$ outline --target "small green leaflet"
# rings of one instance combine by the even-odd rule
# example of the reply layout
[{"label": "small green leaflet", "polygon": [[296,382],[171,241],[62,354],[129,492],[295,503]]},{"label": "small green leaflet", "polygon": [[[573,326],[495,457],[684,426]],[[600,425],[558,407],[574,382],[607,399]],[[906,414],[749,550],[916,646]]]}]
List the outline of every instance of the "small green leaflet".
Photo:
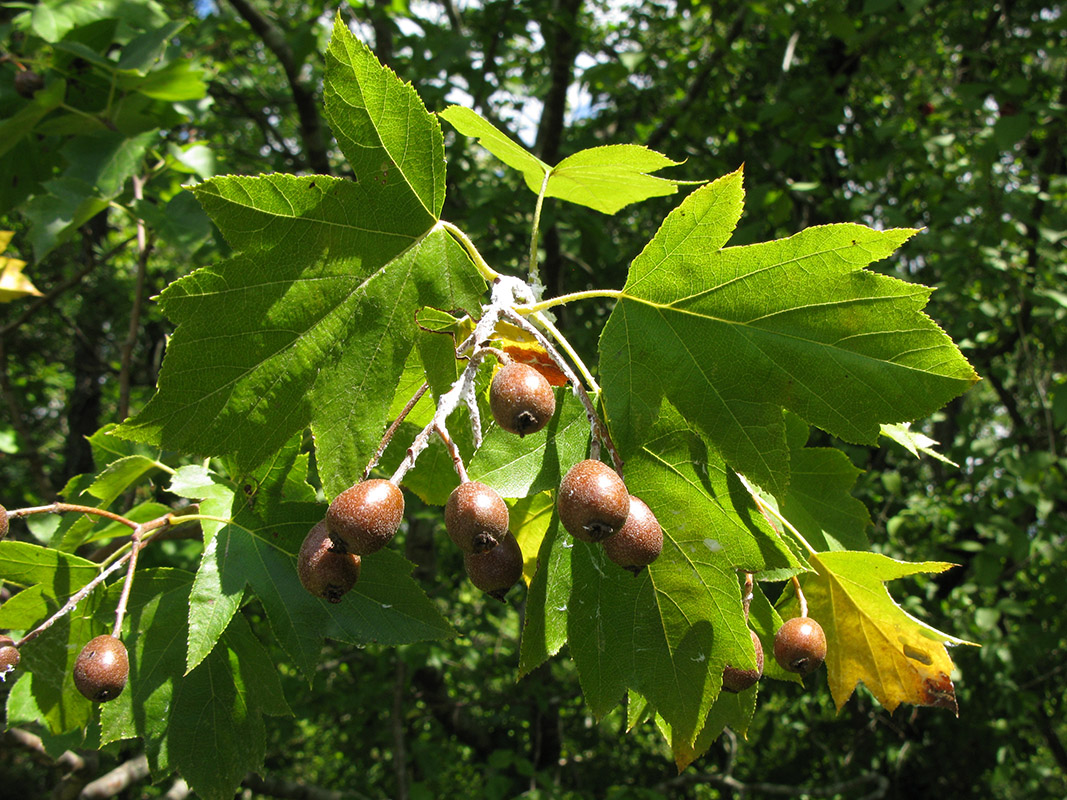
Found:
[{"label": "small green leaflet", "polygon": [[881,429],[881,434],[902,446],[918,459],[922,453],[942,462],[958,468],[960,466],[932,448],[940,443],[917,431],[911,430],[909,422],[901,424],[882,424]]},{"label": "small green leaflet", "polygon": [[158,391],[144,410],[115,431],[126,438],[202,455],[234,454],[241,471],[250,471],[282,447],[293,434],[310,424],[316,439],[318,466],[329,497],[355,482],[374,451],[416,330],[415,311],[420,307],[477,308],[484,285],[464,252],[436,223],[443,197],[444,173],[440,128],[412,91],[379,63],[341,24],[330,46],[326,78],[327,114],[354,171],[355,181],[321,176],[220,177],[197,186],[196,196],[238,254],[220,265],[201,269],[168,287],[160,297],[164,310],[177,325],[161,372]]},{"label": "small green leaflet", "polygon": [[944,332],[922,310],[932,290],[865,270],[866,265],[890,255],[915,232],[911,230],[878,231],[851,223],[810,228],[787,239],[724,249],[743,207],[740,169],[694,192],[669,215],[658,232],[632,264],[625,287],[600,339],[600,361],[606,407],[614,438],[625,454],[639,448],[666,397],[725,457],[731,467],[780,497],[789,483],[788,451],[781,408],[788,408],[807,421],[848,442],[875,443],[881,423],[914,419],[933,412],[978,380],[973,370]]},{"label": "small green leaflet", "polygon": [[556,198],[591,208],[606,214],[613,214],[628,205],[658,196],[675,194],[679,185],[692,182],[664,179],[648,174],[664,168],[681,164],[643,146],[630,144],[601,146],[580,151],[564,159],[553,167],[543,162],[471,109],[451,105],[439,114],[462,134],[477,138],[480,144],[509,166],[521,172],[528,187],[534,194],[540,195],[546,178],[545,197]]}]

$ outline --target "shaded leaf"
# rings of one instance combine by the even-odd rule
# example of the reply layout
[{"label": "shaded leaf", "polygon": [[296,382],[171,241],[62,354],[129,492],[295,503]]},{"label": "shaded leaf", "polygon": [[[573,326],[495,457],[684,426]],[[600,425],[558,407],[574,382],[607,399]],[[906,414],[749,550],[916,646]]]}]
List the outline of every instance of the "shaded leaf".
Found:
[{"label": "shaded leaf", "polygon": [[872,523],[866,506],[850,493],[861,470],[855,467],[844,453],[835,448],[810,448],[805,446],[809,433],[808,426],[793,415],[787,415],[787,438],[790,457],[791,479],[788,490],[780,505],[780,511],[816,550],[865,549],[868,545],[866,530]]}]

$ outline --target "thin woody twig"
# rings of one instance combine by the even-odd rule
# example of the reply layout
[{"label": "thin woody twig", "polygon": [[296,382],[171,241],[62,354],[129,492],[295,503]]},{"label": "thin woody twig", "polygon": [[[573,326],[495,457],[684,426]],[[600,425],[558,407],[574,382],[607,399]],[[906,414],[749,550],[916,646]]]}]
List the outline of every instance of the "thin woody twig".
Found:
[{"label": "thin woody twig", "polygon": [[410,412],[429,388],[429,383],[424,383],[409,400],[396,418],[386,431],[375,453],[363,472],[361,480],[366,480],[373,469],[379,461],[396,431]]}]

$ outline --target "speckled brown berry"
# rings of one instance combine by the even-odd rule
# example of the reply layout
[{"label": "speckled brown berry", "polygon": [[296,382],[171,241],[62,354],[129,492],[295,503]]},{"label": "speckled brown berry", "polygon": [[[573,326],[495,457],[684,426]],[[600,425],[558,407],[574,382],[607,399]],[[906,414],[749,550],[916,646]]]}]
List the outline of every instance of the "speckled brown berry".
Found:
[{"label": "speckled brown berry", "polygon": [[404,501],[402,492],[395,484],[383,479],[370,479],[356,484],[337,495],[329,506],[326,517],[326,523],[335,545],[340,551],[362,556],[378,551],[392,539],[401,524],[404,512]]},{"label": "speckled brown berry", "polygon": [[506,431],[522,436],[541,430],[549,421],[555,412],[555,395],[547,379],[536,369],[520,362],[510,361],[497,372],[492,381],[489,395],[491,412],[497,424]]},{"label": "speckled brown berry", "polygon": [[661,553],[663,544],[663,533],[656,517],[644,502],[631,494],[629,498],[630,505],[628,517],[622,528],[614,535],[610,536],[603,541],[605,552],[610,560],[637,575],[647,566],[655,561]]},{"label": "speckled brown berry", "polygon": [[467,481],[458,486],[451,494],[445,506],[445,525],[450,538],[464,553],[482,553],[495,547],[508,535],[509,517],[508,508],[498,493],[485,484],[475,481]]},{"label": "speckled brown berry", "polygon": [[360,556],[349,553],[342,553],[334,549],[325,521],[321,521],[311,529],[303,542],[298,555],[297,563],[299,579],[304,587],[313,595],[334,603],[339,603],[344,595],[351,590],[359,578],[361,566]]},{"label": "speckled brown berry", "polygon": [[744,691],[754,685],[763,676],[764,654],[762,644],[756,633],[750,630],[751,640],[755,651],[756,669],[744,669],[730,666],[724,667],[722,688],[727,691],[737,693]]},{"label": "speckled brown berry", "polygon": [[79,654],[74,667],[73,676],[76,687],[87,698],[95,702],[107,702],[119,696],[127,683],[129,672],[129,662],[126,648],[118,638],[108,635],[100,635],[89,641]]},{"label": "speckled brown berry", "polygon": [[20,653],[11,637],[4,635],[0,635],[0,681],[6,680],[7,673],[13,671],[18,665],[20,661]]},{"label": "speckled brown berry", "polygon": [[6,508],[0,504],[0,539],[3,539],[8,534],[10,527],[9,519]]},{"label": "speckled brown berry", "polygon": [[776,634],[774,641],[774,655],[776,660],[784,670],[806,676],[822,665],[827,653],[827,643],[824,631],[817,621],[808,617],[797,617],[785,621]]},{"label": "speckled brown berry", "polygon": [[509,532],[497,546],[485,552],[476,554],[464,553],[464,565],[469,578],[475,586],[495,598],[502,601],[510,588],[522,578],[523,570],[523,555],[517,541]]},{"label": "speckled brown berry", "polygon": [[630,496],[622,480],[614,470],[600,461],[589,459],[580,462],[570,469],[561,482],[557,502],[560,521],[568,532],[577,539],[588,542],[599,542],[616,533],[623,527],[630,512]]}]

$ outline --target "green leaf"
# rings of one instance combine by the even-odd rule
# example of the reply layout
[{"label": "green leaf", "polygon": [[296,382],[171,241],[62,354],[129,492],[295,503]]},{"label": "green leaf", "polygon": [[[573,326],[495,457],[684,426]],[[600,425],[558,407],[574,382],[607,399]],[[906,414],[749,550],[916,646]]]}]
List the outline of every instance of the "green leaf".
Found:
[{"label": "green leaf", "polygon": [[477,307],[484,285],[462,248],[434,224],[444,198],[444,164],[440,128],[411,88],[385,69],[338,19],[328,55],[326,82],[327,115],[356,176],[353,181],[317,176],[218,177],[197,187],[196,195],[238,254],[218,267],[204,268],[167,288],[161,298],[165,312],[178,324],[161,371],[158,392],[138,416],[120,426],[121,436],[198,454],[234,454],[242,470],[252,469],[310,423],[316,439],[319,472],[329,497],[348,487],[358,477],[376,447],[395,388],[405,364],[415,330],[414,313],[419,306]]},{"label": "green leaf", "polygon": [[429,113],[412,86],[401,81],[392,70],[382,66],[370,49],[349,31],[342,17],[338,13],[326,57],[325,102],[327,119],[357,181],[367,194],[372,209],[388,209],[387,217],[402,221],[406,229],[426,227],[439,218],[445,195],[445,166],[442,134],[437,119]]},{"label": "green leaf", "polygon": [[108,207],[108,200],[98,197],[90,184],[74,178],[60,177],[42,184],[47,193],[36,196],[25,205],[24,215],[31,222],[30,239],[36,260],[40,260],[60,244],[65,241],[82,225]]},{"label": "green leaf", "polygon": [[568,638],[587,700],[598,716],[608,712],[628,686],[645,696],[684,742],[694,741],[720,688],[723,666],[751,658],[751,642],[742,611],[738,571],[801,566],[784,542],[771,530],[735,474],[687,428],[674,409],[668,409],[654,430],[653,437],[627,461],[626,483],[630,491],[648,504],[664,529],[664,549],[658,560],[636,579],[606,559],[601,549],[575,542],[572,553],[572,587],[568,616]]},{"label": "green leaf", "polygon": [[441,230],[404,229],[393,215],[378,217],[361,184],[325,177],[268,176],[260,178],[218,178],[196,187],[197,196],[236,249],[246,251],[216,268],[204,268],[166,288],[161,298],[164,310],[179,325],[168,347],[157,393],[139,415],[123,424],[116,433],[136,440],[200,454],[235,454],[243,468],[254,468],[310,422],[315,433],[320,473],[331,497],[357,479],[375,448],[415,332],[414,311],[419,305],[474,306],[483,286],[462,249]]},{"label": "green leaf", "polygon": [[463,134],[474,138],[504,163],[522,173],[527,186],[534,194],[540,195],[546,174],[548,179],[545,195],[588,207],[606,214],[613,214],[627,205],[653,197],[674,194],[680,182],[648,175],[662,168],[681,164],[643,146],[629,144],[601,146],[580,151],[566,158],[554,167],[550,167],[472,110],[458,106],[450,106],[439,114]]},{"label": "green leaf", "polygon": [[738,171],[692,193],[665,221],[645,250],[634,260],[622,295],[602,334],[600,348],[605,403],[613,435],[623,452],[631,452],[645,436],[665,397],[723,453],[732,467],[779,496],[789,483],[788,451],[780,408],[788,408],[809,422],[849,442],[874,443],[882,422],[898,422],[931,413],[978,379],[951,340],[922,311],[931,290],[862,269],[871,262],[886,257],[915,232],[910,230],[878,231],[852,224],[812,227],[788,239],[719,250],[740,209],[740,175]]},{"label": "green leaf", "polygon": [[198,100],[207,96],[207,71],[197,61],[182,58],[144,75],[136,73],[119,75],[118,86],[127,92],[138,92],[153,99],[168,102],[177,102]]},{"label": "green leaf", "polygon": [[568,606],[572,591],[572,564],[573,542],[558,523],[558,517],[553,510],[552,519],[542,541],[538,556],[538,567],[530,584],[520,643],[519,677],[527,675],[559,651],[567,641]]},{"label": "green leaf", "polygon": [[0,122],[0,156],[4,155],[30,133],[41,119],[63,103],[66,91],[66,82],[58,79],[36,93],[32,99],[14,115]]},{"label": "green leaf", "polygon": [[135,70],[143,73],[149,70],[162,57],[172,38],[178,34],[188,24],[188,20],[173,20],[163,25],[151,29],[135,37],[123,47],[121,56],[116,66],[120,70]]},{"label": "green leaf", "polygon": [[521,173],[529,189],[536,194],[540,194],[545,174],[552,168],[532,154],[474,111],[468,108],[452,105],[438,113],[463,135],[474,138],[490,152],[507,165]]},{"label": "green leaf", "polygon": [[866,506],[850,493],[861,470],[855,467],[843,452],[835,448],[805,448],[809,433],[808,426],[793,415],[787,415],[787,437],[790,455],[791,477],[788,491],[780,505],[780,512],[816,550],[865,550],[868,546],[866,530],[872,523]]},{"label": "green leaf", "polygon": [[92,562],[69,553],[54,549],[27,543],[7,540],[0,542],[0,580],[7,581],[26,587],[44,583],[51,589],[53,596],[66,597],[75,592],[94,578],[99,570],[99,566]]},{"label": "green leaf", "polygon": [[919,458],[921,453],[942,462],[958,468],[960,466],[932,448],[939,443],[919,432],[910,430],[910,422],[901,424],[882,424],[881,429],[881,434],[900,445],[910,452],[914,457]]},{"label": "green leaf", "polygon": [[191,575],[177,570],[160,569],[140,571],[130,599],[126,640],[131,656],[131,673],[127,691],[101,709],[104,743],[138,736],[143,738],[151,770],[158,781],[176,768],[201,797],[230,798],[248,771],[261,768],[265,749],[265,729],[262,714],[289,714],[276,671],[270,665],[270,658],[240,615],[234,617],[220,639],[220,645],[194,670],[183,677],[185,618]]},{"label": "green leaf", "polygon": [[663,155],[639,145],[622,144],[598,147],[580,151],[564,159],[552,169],[546,196],[557,198],[588,207],[606,214],[613,214],[628,205],[653,197],[676,194],[679,182],[646,174],[670,166],[676,166],[683,162],[675,162]]},{"label": "green leaf", "polygon": [[557,391],[558,412],[544,429],[520,438],[495,426],[486,433],[483,443],[468,468],[471,479],[481,481],[492,487],[504,497],[523,497],[558,488],[565,471],[584,458],[588,450],[590,429],[588,419],[581,403],[567,388],[564,395]]},{"label": "green leaf", "polygon": [[147,151],[161,136],[158,130],[150,130],[131,137],[111,131],[76,137],[61,149],[70,166],[64,173],[65,178],[80,181],[94,189],[93,194],[102,199],[111,199],[121,193],[130,177],[140,171]]}]

